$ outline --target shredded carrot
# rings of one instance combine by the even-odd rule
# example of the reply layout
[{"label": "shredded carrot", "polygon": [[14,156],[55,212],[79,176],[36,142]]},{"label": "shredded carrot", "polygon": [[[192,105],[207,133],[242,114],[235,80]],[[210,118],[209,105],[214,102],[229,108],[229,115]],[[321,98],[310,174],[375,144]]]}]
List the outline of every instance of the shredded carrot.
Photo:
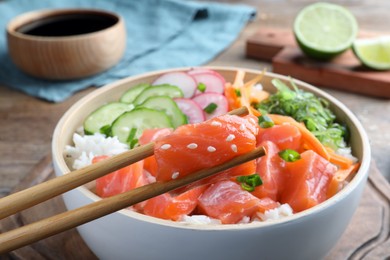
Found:
[{"label": "shredded carrot", "polygon": [[261,116],[261,115],[260,111],[257,110],[251,106],[249,108],[249,113],[257,117]]},{"label": "shredded carrot", "polygon": [[263,70],[261,74],[257,75],[256,77],[245,83],[243,87],[246,88],[250,88],[252,87],[259,82],[260,82],[263,77],[265,73],[265,70]]},{"label": "shredded carrot", "polygon": [[235,81],[234,79],[233,85],[234,87],[239,88],[243,86],[244,84],[245,71],[239,70],[238,70],[236,74]]},{"label": "shredded carrot", "polygon": [[[245,71],[239,70],[237,72],[233,84],[226,83],[225,88],[225,96],[227,97],[228,103],[230,109],[234,109],[243,106],[250,108],[252,103],[257,103],[269,97],[269,93],[265,91],[253,88],[255,84],[261,81],[265,73],[265,68],[263,72],[247,82],[244,83],[244,79],[246,74]],[[241,95],[236,95],[238,91]]]},{"label": "shredded carrot", "polygon": [[345,169],[339,168],[339,169],[334,175],[328,188],[327,194],[328,198],[329,198],[336,194],[343,186],[345,181],[347,181],[351,180],[354,175],[358,170],[360,166],[360,163],[354,163],[347,168]]},{"label": "shredded carrot", "polygon": [[346,169],[341,169],[341,168],[335,173],[334,178],[335,179],[340,182],[347,181],[351,180],[354,174],[356,173],[360,166],[360,163],[355,163]]},{"label": "shredded carrot", "polygon": [[265,74],[265,69],[264,69],[261,74],[258,75],[244,84],[244,85],[240,87],[241,97],[241,104],[249,108],[251,106],[252,100],[253,86],[259,82],[260,82],[263,77]]},{"label": "shredded carrot", "polygon": [[225,88],[224,93],[226,97],[228,102],[229,110],[235,109],[240,107],[243,106],[242,103],[240,95],[237,94],[244,85],[244,82],[245,72],[246,71],[238,70],[235,77],[233,84],[229,83],[229,82],[225,84]]},{"label": "shredded carrot", "polygon": [[305,144],[306,144],[308,148],[314,151],[321,156],[326,159],[329,160],[330,156],[326,148],[308,129],[302,124],[296,121],[294,118],[286,116],[274,114],[268,114],[268,116],[272,119],[274,123],[279,125],[282,124],[287,123],[296,126],[300,131]]},{"label": "shredded carrot", "polygon": [[268,98],[270,96],[269,92],[260,89],[254,88],[251,89],[250,98],[250,102],[253,103],[259,103],[264,100]]},{"label": "shredded carrot", "polygon": [[240,89],[241,97],[241,103],[242,105],[247,107],[251,107],[251,104],[249,99],[250,97],[250,89],[245,87],[241,87]]},{"label": "shredded carrot", "polygon": [[237,96],[236,90],[230,83],[226,83],[224,93],[227,100],[228,101],[229,111],[235,109],[236,109],[242,106],[240,97]]},{"label": "shredded carrot", "polygon": [[330,162],[337,165],[342,169],[346,169],[350,168],[353,163],[353,162],[351,159],[338,154],[330,148],[327,148],[330,157],[329,160]]}]

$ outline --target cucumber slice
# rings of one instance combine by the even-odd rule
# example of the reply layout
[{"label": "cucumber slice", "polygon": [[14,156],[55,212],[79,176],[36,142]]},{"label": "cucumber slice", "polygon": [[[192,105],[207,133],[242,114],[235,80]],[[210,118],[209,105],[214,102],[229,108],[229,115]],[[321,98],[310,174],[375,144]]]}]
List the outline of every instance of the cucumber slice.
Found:
[{"label": "cucumber slice", "polygon": [[161,85],[157,85],[148,87],[143,90],[136,98],[132,104],[137,105],[141,104],[146,101],[149,97],[156,96],[167,96],[173,98],[178,98],[183,97],[183,91],[178,87],[172,85],[165,84]]},{"label": "cucumber slice", "polygon": [[111,130],[113,135],[118,137],[118,140],[124,143],[130,144],[130,147],[133,148],[145,129],[166,128],[173,128],[173,126],[170,119],[164,112],[148,108],[140,107],[124,113],[115,120],[112,124]]},{"label": "cucumber slice", "polygon": [[91,113],[85,120],[83,125],[85,134],[93,134],[99,132],[108,135],[109,127],[115,119],[125,112],[133,109],[134,105],[117,102],[111,102],[100,107]]},{"label": "cucumber slice", "polygon": [[165,112],[171,120],[174,128],[176,128],[181,125],[186,124],[188,123],[187,118],[181,110],[173,99],[167,96],[154,96],[147,99],[141,104],[139,106],[153,109]]},{"label": "cucumber slice", "polygon": [[132,103],[135,99],[143,90],[151,85],[146,83],[142,83],[133,87],[128,90],[121,96],[120,101],[120,102],[127,103]]}]

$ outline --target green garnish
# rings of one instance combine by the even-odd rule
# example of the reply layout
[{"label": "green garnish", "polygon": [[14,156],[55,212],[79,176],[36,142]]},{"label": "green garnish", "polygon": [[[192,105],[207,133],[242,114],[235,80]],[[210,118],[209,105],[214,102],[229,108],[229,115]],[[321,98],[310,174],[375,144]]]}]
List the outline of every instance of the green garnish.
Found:
[{"label": "green garnish", "polygon": [[200,82],[197,87],[197,89],[201,92],[205,92],[206,88],[206,85],[205,84]]},{"label": "green garnish", "polygon": [[292,90],[285,83],[278,79],[273,79],[272,84],[277,88],[277,92],[256,106],[259,111],[265,111],[268,113],[284,115],[292,117],[297,121],[305,124],[308,130],[312,132],[324,145],[336,150],[336,149],[346,147],[348,139],[348,130],[346,126],[337,123],[335,114],[329,109],[329,105],[327,101],[321,98],[317,97],[313,94],[305,91],[298,88],[291,79]]},{"label": "green garnish", "polygon": [[258,117],[258,124],[259,124],[261,128],[269,128],[275,125],[274,124],[274,123],[270,117],[266,115],[262,115]]},{"label": "green garnish", "polygon": [[138,139],[134,139],[132,140],[131,141],[129,144],[131,150],[132,149],[137,145],[139,140]]},{"label": "green garnish", "polygon": [[278,154],[281,158],[287,162],[294,162],[300,159],[301,158],[300,154],[296,151],[291,149],[287,149],[280,151]]},{"label": "green garnish", "polygon": [[138,143],[138,139],[135,138],[136,132],[137,132],[137,128],[132,128],[130,131],[129,135],[127,139],[127,143],[128,143],[131,149],[134,148],[137,143]]},{"label": "green garnish", "polygon": [[256,173],[251,175],[245,176],[238,176],[236,179],[237,181],[241,183],[241,187],[245,190],[251,192],[255,190],[255,187],[262,185],[263,183],[260,176]]},{"label": "green garnish", "polygon": [[235,89],[235,93],[237,97],[241,97],[241,91],[239,89]]},{"label": "green garnish", "polygon": [[213,103],[211,103],[204,108],[204,111],[209,114],[213,113],[216,109],[218,106],[218,105],[212,102]]},{"label": "green garnish", "polygon": [[106,125],[102,126],[99,130],[99,132],[107,136],[111,136],[111,125]]}]

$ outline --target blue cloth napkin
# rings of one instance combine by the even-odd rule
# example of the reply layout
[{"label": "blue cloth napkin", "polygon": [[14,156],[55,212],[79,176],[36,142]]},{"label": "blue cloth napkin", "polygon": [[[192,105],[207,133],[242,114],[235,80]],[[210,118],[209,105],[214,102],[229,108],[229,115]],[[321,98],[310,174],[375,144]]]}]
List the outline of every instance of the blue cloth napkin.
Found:
[{"label": "blue cloth napkin", "polygon": [[0,35],[0,84],[22,91],[30,95],[54,102],[59,102],[65,100],[75,92],[91,86],[101,86],[119,79],[144,72],[162,69],[185,66],[198,66],[208,62],[233,42],[246,24],[255,14],[255,8],[243,5],[234,5],[206,2],[198,2],[173,0],[71,0],[7,0],[0,3],[0,29],[5,30],[6,26],[11,19],[20,14],[32,10],[58,8],[94,8],[108,10],[118,13],[125,19],[127,34],[127,44],[124,56],[119,63],[109,70],[94,76],[79,80],[65,81],[49,81],[30,77],[19,70],[12,62],[8,54],[5,33]]}]

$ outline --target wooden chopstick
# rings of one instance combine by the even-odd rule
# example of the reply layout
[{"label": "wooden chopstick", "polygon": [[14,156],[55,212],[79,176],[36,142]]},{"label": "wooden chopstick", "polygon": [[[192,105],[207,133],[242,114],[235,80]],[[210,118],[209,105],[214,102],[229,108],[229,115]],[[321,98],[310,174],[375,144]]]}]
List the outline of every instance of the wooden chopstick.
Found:
[{"label": "wooden chopstick", "polygon": [[127,192],[103,199],[85,206],[45,219],[2,234],[0,236],[0,254],[11,251],[20,247],[80,225],[119,210],[164,193],[184,186],[240,164],[257,158],[265,154],[263,147],[259,147],[249,153],[237,157],[223,164],[207,169],[202,170],[179,179],[175,179],[167,182],[157,182],[134,189]]},{"label": "wooden chopstick", "polygon": [[[155,144],[151,143],[125,152],[76,171],[71,172],[50,180],[0,199],[0,220],[6,217],[37,204],[59,195],[65,192],[73,189],[126,166],[153,155],[154,151],[153,148]],[[234,115],[243,115],[248,113],[248,109],[245,107],[241,107],[241,108],[230,111],[229,114]]]},{"label": "wooden chopstick", "polygon": [[71,172],[50,180],[0,199],[0,219],[13,214],[54,197],[79,186],[87,183],[112,172],[143,159],[149,156],[153,155],[153,143],[148,144],[125,152],[76,171]]}]

